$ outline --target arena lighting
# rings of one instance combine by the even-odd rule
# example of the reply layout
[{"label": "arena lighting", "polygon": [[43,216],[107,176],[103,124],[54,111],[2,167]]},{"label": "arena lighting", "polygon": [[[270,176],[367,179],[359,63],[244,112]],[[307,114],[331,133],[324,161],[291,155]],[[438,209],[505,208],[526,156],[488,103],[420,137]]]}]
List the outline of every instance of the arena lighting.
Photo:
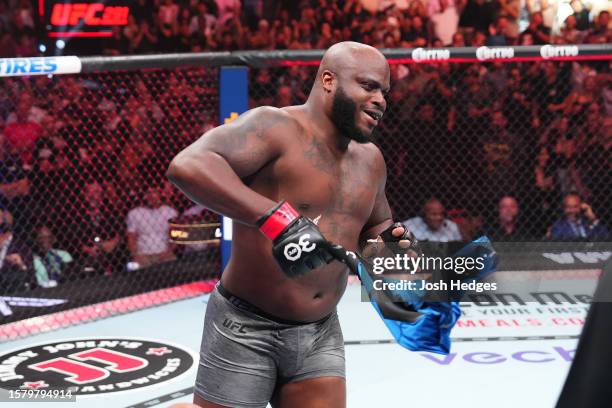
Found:
[{"label": "arena lighting", "polygon": [[46,37],[51,38],[96,38],[112,36],[112,26],[127,26],[129,10],[129,0],[103,1],[89,1],[71,2],[64,0],[38,0],[38,11],[40,19],[46,29]]}]

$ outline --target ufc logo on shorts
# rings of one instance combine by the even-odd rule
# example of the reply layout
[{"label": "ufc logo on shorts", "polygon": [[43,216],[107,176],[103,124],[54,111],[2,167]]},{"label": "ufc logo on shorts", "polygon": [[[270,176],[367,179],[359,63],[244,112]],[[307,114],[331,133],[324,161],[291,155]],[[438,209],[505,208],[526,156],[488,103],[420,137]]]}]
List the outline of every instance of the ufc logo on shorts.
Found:
[{"label": "ufc logo on shorts", "polygon": [[284,254],[286,259],[290,261],[294,261],[300,258],[303,252],[311,252],[316,248],[316,244],[309,241],[310,235],[307,233],[300,236],[297,244],[293,242],[288,244],[284,247]]}]

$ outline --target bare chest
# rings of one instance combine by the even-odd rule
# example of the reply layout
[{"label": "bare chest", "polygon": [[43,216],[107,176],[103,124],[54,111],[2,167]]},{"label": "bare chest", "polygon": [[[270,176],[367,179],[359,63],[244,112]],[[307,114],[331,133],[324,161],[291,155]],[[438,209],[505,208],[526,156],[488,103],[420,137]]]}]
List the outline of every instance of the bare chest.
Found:
[{"label": "bare chest", "polygon": [[331,240],[349,245],[355,242],[373,209],[379,182],[369,168],[368,163],[360,163],[359,154],[348,154],[344,157],[336,158],[324,149],[313,146],[303,145],[298,146],[280,160],[275,163],[267,173],[267,187],[276,200],[287,199],[302,214],[316,221],[324,235]]}]

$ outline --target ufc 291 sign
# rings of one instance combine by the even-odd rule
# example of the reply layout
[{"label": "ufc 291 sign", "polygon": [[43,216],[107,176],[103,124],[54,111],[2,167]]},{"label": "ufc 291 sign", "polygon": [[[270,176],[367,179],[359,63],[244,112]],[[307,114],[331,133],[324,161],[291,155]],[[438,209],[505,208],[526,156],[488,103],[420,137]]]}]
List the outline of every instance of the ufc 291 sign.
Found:
[{"label": "ufc 291 sign", "polygon": [[48,37],[56,38],[77,37],[112,37],[112,26],[127,26],[131,1],[121,0],[81,0],[77,1],[55,0],[39,0],[39,12]]},{"label": "ufc 291 sign", "polygon": [[193,366],[194,357],[190,352],[169,344],[133,339],[85,339],[46,344],[14,351],[0,356],[0,388],[11,389],[71,389],[76,395],[87,395],[120,391],[150,386],[176,377],[186,372]]}]

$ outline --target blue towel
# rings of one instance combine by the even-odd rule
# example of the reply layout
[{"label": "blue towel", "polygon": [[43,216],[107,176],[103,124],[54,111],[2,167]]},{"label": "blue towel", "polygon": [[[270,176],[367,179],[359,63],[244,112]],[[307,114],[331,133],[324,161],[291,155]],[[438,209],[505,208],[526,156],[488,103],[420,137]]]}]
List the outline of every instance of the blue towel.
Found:
[{"label": "blue towel", "polygon": [[[450,351],[451,343],[450,334],[452,329],[461,315],[461,310],[457,301],[442,302],[429,302],[423,300],[425,292],[417,290],[389,290],[391,296],[404,302],[405,306],[421,314],[421,317],[414,322],[407,322],[385,318],[378,305],[371,295],[373,288],[373,280],[361,261],[358,266],[360,278],[371,300],[372,305],[396,340],[398,344],[412,351],[424,351],[447,355]],[[485,266],[477,273],[463,280],[463,282],[469,282],[482,280],[494,271],[497,264],[497,256],[488,238],[483,236],[459,250],[453,257],[483,257]],[[382,278],[386,282],[392,282],[398,280]],[[461,294],[455,293],[453,299],[459,299]]]}]

